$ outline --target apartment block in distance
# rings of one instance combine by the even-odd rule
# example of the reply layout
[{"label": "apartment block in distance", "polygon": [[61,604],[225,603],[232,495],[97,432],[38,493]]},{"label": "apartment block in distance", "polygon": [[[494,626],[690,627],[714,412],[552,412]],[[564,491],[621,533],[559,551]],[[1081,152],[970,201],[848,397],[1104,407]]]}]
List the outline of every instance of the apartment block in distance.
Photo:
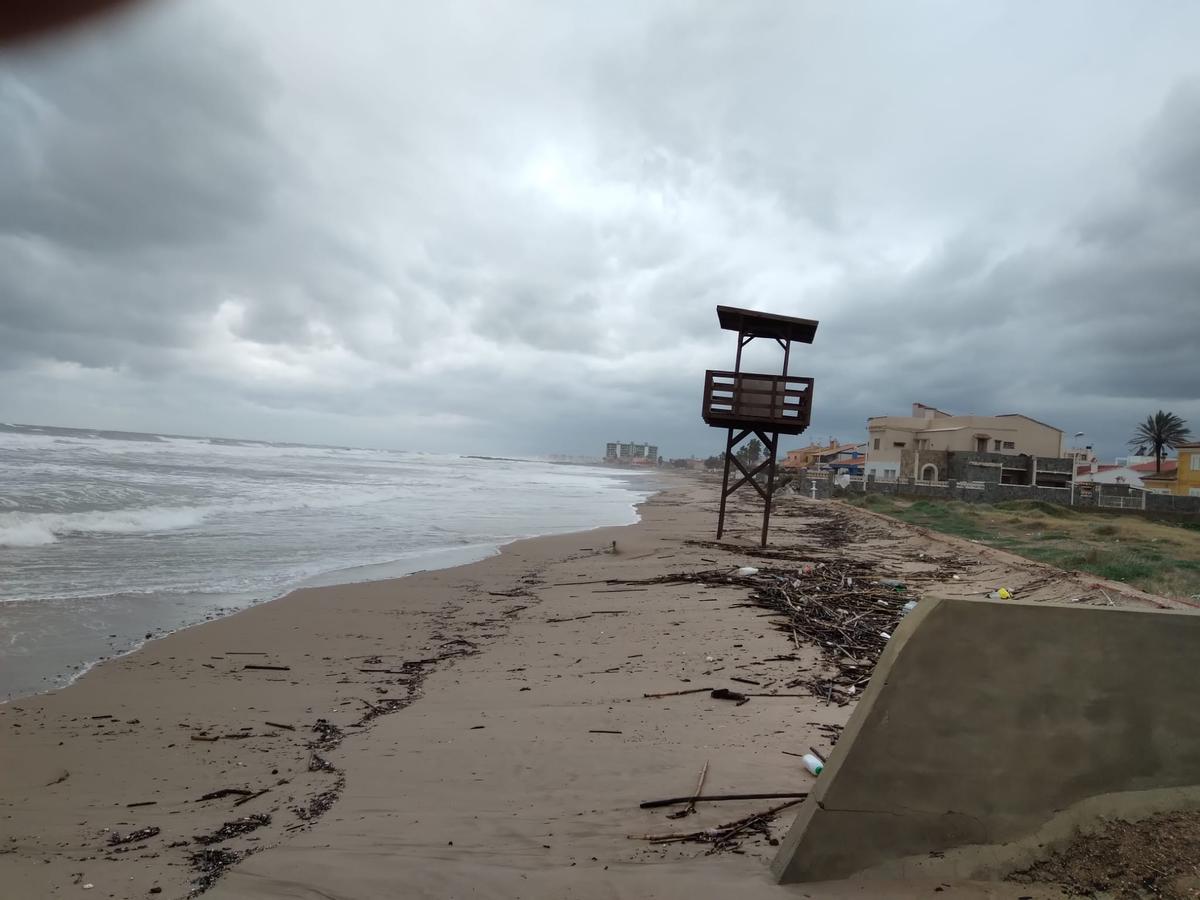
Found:
[{"label": "apartment block in distance", "polygon": [[652,466],[658,464],[658,446],[645,443],[623,442],[610,442],[606,444],[605,462],[610,464],[623,465]]},{"label": "apartment block in distance", "polygon": [[1017,413],[988,416],[954,415],[931,406],[915,403],[910,416],[879,416],[868,419],[868,436],[865,474],[880,480],[908,479],[931,482],[952,480],[1065,487],[1071,482],[1072,460],[1063,454],[1063,432],[1058,428]]}]

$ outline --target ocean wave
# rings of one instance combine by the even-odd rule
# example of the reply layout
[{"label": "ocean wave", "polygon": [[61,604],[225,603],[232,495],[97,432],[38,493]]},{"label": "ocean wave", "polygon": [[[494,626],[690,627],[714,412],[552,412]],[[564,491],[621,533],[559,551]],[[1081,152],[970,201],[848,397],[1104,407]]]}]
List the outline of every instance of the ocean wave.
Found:
[{"label": "ocean wave", "polygon": [[35,547],[55,543],[62,537],[95,534],[129,534],[152,533],[191,527],[200,524],[208,514],[207,510],[196,508],[164,508],[152,508],[83,512],[66,514],[44,513],[0,513],[0,547]]}]

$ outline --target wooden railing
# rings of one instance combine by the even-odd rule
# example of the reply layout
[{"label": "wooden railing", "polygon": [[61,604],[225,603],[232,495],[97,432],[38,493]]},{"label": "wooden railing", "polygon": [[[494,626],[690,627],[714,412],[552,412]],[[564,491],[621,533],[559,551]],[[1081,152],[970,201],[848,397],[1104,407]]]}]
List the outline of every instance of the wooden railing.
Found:
[{"label": "wooden railing", "polygon": [[704,421],[709,425],[763,430],[788,434],[799,434],[807,428],[811,418],[813,378],[708,370],[706,374],[702,414]]}]

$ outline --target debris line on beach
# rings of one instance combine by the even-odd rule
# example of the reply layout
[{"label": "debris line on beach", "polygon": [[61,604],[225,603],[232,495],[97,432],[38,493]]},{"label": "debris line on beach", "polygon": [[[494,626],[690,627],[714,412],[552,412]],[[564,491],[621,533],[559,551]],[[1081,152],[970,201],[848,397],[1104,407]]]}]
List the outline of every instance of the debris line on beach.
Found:
[{"label": "debris line on beach", "polygon": [[630,839],[647,841],[653,844],[661,844],[689,842],[711,844],[708,854],[736,850],[744,839],[753,833],[771,840],[770,825],[777,814],[783,810],[803,802],[803,798],[789,800],[768,809],[725,824],[693,832],[637,835],[629,835]]}]

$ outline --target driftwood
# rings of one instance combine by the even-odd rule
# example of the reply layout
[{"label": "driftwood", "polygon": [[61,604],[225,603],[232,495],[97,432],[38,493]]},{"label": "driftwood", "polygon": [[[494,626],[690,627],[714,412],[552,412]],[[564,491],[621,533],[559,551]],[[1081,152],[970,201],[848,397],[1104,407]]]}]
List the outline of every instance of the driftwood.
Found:
[{"label": "driftwood", "polygon": [[688,694],[707,692],[713,690],[708,687],[701,687],[676,691],[656,693],[644,693],[643,698],[660,698],[687,695]]},{"label": "driftwood", "polygon": [[216,799],[220,799],[229,796],[250,796],[253,792],[247,789],[237,788],[225,788],[210,792],[200,797],[196,802],[201,802]]},{"label": "driftwood", "polygon": [[243,670],[256,670],[279,671],[290,671],[291,667],[284,665],[248,664],[243,665]]},{"label": "driftwood", "polygon": [[799,800],[808,797],[807,792],[775,792],[771,793],[722,794],[714,795],[697,795],[659,800],[645,801],[638,805],[640,809],[650,809],[682,804],[693,804],[697,802],[716,802],[746,800],[791,798]]},{"label": "driftwood", "polygon": [[255,814],[227,822],[213,832],[205,835],[194,835],[193,839],[198,843],[205,845],[216,843],[244,834],[271,823],[271,815],[265,814]]},{"label": "driftwood", "polygon": [[[706,761],[700,773],[694,793],[697,797],[701,795],[710,763]],[[668,818],[683,818],[696,812],[694,798],[683,810],[668,815]]]},{"label": "driftwood", "polygon": [[122,845],[148,839],[156,836],[161,832],[161,828],[156,826],[150,826],[129,833],[124,835],[118,832],[114,832],[109,835],[108,842],[110,846]]},{"label": "driftwood", "polygon": [[649,841],[656,844],[687,842],[709,843],[713,845],[710,852],[733,849],[737,846],[735,838],[747,831],[753,830],[761,834],[768,834],[770,820],[781,811],[802,802],[802,799],[793,799],[769,809],[717,827],[688,833],[673,833],[653,835],[629,835],[629,839]]},{"label": "driftwood", "polygon": [[249,802],[252,800],[269,792],[270,788],[265,788],[256,792],[243,797],[234,803],[233,806],[237,807]]},{"label": "driftwood", "polygon": [[[722,587],[747,588],[752,592],[745,606],[761,608],[777,620],[771,624],[786,634],[797,651],[806,643],[815,649],[831,674],[799,677],[789,682],[786,687],[806,686],[816,696],[844,705],[850,702],[869,681],[876,662],[905,613],[905,602],[918,596],[909,589],[913,580],[945,581],[964,565],[953,559],[920,558],[921,563],[939,568],[906,577],[908,583],[892,584],[894,572],[881,570],[877,563],[840,558],[813,561],[812,548],[758,550],[739,545],[690,540],[693,545],[719,547],[732,552],[778,561],[778,565],[759,566],[753,575],[739,575],[726,568],[674,573],[624,583],[636,585],[669,584],[700,584],[711,588]],[[824,550],[843,544],[860,527],[831,512],[825,519],[805,526],[805,536]]]}]

